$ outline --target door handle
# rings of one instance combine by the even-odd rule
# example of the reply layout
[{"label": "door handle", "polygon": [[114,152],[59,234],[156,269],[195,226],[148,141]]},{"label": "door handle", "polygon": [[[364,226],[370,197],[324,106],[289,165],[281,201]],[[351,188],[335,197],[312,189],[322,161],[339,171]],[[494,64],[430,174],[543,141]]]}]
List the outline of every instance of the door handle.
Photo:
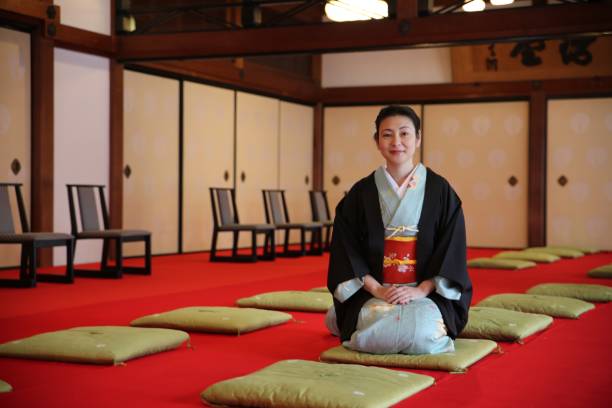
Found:
[{"label": "door handle", "polygon": [[224,179],[224,181],[228,181],[229,179],[229,172],[227,169],[224,173],[223,177]]},{"label": "door handle", "polygon": [[240,177],[241,181],[244,182],[245,182],[246,178],[246,175],[244,171],[242,171]]},{"label": "door handle", "polygon": [[332,183],[335,185],[338,185],[339,184],[341,180],[340,179],[336,174],[332,179]]},{"label": "door handle", "polygon": [[12,162],[10,168],[11,166],[11,170],[15,176],[18,175],[22,167],[20,162],[16,157]]},{"label": "door handle", "polygon": [[123,172],[125,177],[125,178],[129,179],[132,173],[131,167],[128,165],[126,165]]}]

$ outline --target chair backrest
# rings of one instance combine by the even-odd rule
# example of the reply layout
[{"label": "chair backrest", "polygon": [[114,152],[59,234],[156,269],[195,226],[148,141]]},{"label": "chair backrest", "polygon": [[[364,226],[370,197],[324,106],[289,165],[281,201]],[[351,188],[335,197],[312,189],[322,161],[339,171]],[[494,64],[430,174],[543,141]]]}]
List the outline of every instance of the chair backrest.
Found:
[{"label": "chair backrest", "polygon": [[17,204],[21,227],[21,231],[24,233],[30,232],[24,203],[21,191],[22,183],[0,183],[0,233],[8,234],[12,234],[17,232],[15,228],[15,223],[13,219],[13,207],[11,203],[11,190],[14,190],[14,192]]},{"label": "chair backrest", "polygon": [[239,224],[239,220],[235,200],[235,191],[231,188],[219,188],[211,187],[210,190],[211,201],[214,225],[217,226],[222,226],[235,224]]},{"label": "chair backrest", "polygon": [[328,205],[326,191],[310,191],[310,198],[312,214],[313,221],[322,222],[330,220],[329,207]]},{"label": "chair backrest", "polygon": [[284,190],[262,190],[263,194],[265,213],[266,211],[266,222],[276,224],[285,224],[290,222],[285,197]]},{"label": "chair backrest", "polygon": [[[81,227],[80,231],[87,232],[104,230],[109,228],[109,217],[104,194],[104,185],[93,185],[67,184],[69,207],[70,211],[71,229],[73,235],[79,232],[76,209],[78,206],[81,223]],[[102,213],[102,224],[100,223],[99,214]],[[77,199],[75,203],[75,191]]]}]

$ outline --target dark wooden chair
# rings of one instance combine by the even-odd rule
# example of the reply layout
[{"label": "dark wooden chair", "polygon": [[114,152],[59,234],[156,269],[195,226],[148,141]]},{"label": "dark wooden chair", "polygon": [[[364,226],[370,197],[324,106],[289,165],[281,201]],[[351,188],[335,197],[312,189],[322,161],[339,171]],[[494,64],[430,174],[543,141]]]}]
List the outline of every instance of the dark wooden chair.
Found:
[{"label": "dark wooden chair", "polygon": [[[31,232],[29,226],[20,183],[0,183],[0,244],[21,244],[20,279],[0,279],[0,287],[35,287],[37,281],[46,282],[72,283],[74,279],[73,259],[74,237],[68,234],[41,232]],[[42,248],[55,247],[58,246],[66,246],[66,266],[64,275],[37,273],[37,249]],[[13,218],[14,206],[10,203],[16,201],[21,227],[21,232],[16,232]],[[15,200],[11,200],[11,191],[15,193]]]},{"label": "dark wooden chair", "polygon": [[[266,260],[271,260],[275,259],[275,251],[274,226],[269,224],[242,224],[240,223],[235,200],[235,190],[230,188],[217,188],[211,187],[210,192],[214,224],[210,257],[210,262],[254,262],[259,259]],[[218,235],[222,232],[231,232],[233,235],[233,242],[231,255],[225,256],[221,256],[217,254],[217,245]],[[247,255],[239,254],[238,249],[239,236],[240,232],[251,232],[251,253]],[[263,234],[265,238],[262,256],[257,254],[257,235]]]},{"label": "dark wooden chair", "polygon": [[[276,230],[284,231],[283,252],[277,252],[277,256],[291,257],[292,256],[315,255],[319,255],[323,253],[322,242],[322,224],[318,222],[300,223],[291,223],[286,203],[285,190],[262,190],[266,217],[266,222],[274,224]],[[293,250],[289,248],[290,231],[295,230],[300,231],[300,250]],[[309,248],[307,251],[306,234],[309,231],[311,236]]]},{"label": "dark wooden chair", "polygon": [[310,201],[313,221],[322,223],[325,234],[324,250],[329,252],[331,240],[331,233],[333,225],[333,220],[330,214],[326,191],[310,191]]},{"label": "dark wooden chair", "polygon": [[[87,185],[67,184],[72,234],[75,236],[75,253],[78,240],[103,239],[101,266],[99,270],[75,269],[75,275],[79,276],[109,278],[121,278],[123,273],[151,275],[151,235],[150,231],[140,230],[109,229],[109,216],[104,195],[104,185]],[[128,267],[123,265],[123,243],[144,241],[145,249],[144,267]],[[113,241],[115,245],[115,263],[112,267],[109,262],[110,258],[109,250]],[[77,204],[79,211],[81,226],[79,230],[77,219]],[[99,212],[102,217],[102,225],[100,221]]]}]

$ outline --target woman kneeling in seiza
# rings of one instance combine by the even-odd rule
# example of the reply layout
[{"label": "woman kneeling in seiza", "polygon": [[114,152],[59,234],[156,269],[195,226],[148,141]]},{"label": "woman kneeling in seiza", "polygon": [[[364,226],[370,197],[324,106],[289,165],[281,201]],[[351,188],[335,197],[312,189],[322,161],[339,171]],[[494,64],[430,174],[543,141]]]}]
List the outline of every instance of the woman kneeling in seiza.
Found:
[{"label": "woman kneeling in seiza", "polygon": [[420,119],[411,108],[400,106],[387,106],[380,111],[376,120],[375,142],[386,163],[371,174],[357,182],[340,202],[336,209],[328,275],[328,288],[334,297],[334,305],[327,313],[326,324],[332,333],[339,336],[345,346],[354,350],[378,354],[402,353],[407,354],[428,354],[454,351],[453,340],[466,325],[472,294],[472,286],[467,272],[465,227],[460,198],[445,179],[421,164],[413,164],[413,157],[421,142]]}]

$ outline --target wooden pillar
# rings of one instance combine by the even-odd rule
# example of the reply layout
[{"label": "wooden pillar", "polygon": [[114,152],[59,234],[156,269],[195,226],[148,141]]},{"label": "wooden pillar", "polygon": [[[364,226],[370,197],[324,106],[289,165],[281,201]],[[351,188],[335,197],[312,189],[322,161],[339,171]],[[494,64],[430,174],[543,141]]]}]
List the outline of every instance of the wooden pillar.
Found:
[{"label": "wooden pillar", "polygon": [[115,60],[110,60],[110,161],[109,166],[110,170],[109,179],[109,196],[110,228],[118,229],[122,229],[123,189],[123,99],[124,66]]},{"label": "wooden pillar", "polygon": [[323,190],[323,138],[323,107],[322,103],[316,103],[314,110],[314,126],[313,149],[313,190]]},{"label": "wooden pillar", "polygon": [[528,172],[529,176],[528,185],[528,246],[541,246],[546,244],[546,144],[547,99],[544,91],[536,90],[531,93],[529,103],[529,159]]},{"label": "wooden pillar", "polygon": [[395,9],[395,15],[396,19],[400,21],[403,20],[410,19],[418,17],[418,0],[396,0],[395,3],[396,4]]},{"label": "wooden pillar", "polygon": [[[31,226],[33,231],[53,231],[54,175],[54,41],[44,36],[42,26],[32,31],[31,64],[32,113],[31,148]],[[43,249],[38,257],[40,266],[52,266],[52,249]]]}]

